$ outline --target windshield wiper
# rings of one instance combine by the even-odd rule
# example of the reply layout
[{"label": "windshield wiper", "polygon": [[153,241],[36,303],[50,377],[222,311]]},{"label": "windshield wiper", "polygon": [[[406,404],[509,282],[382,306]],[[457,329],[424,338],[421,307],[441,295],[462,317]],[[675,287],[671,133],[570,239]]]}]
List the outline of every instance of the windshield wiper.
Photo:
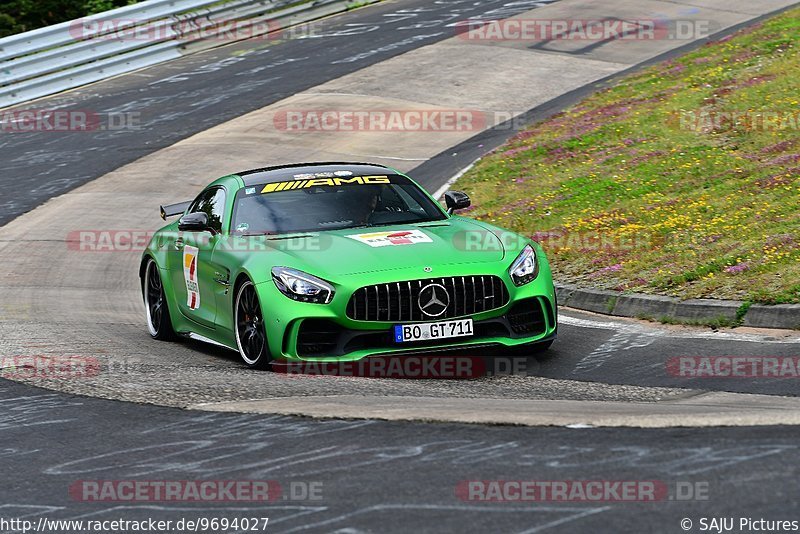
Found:
[{"label": "windshield wiper", "polygon": [[239,237],[251,237],[270,236],[271,240],[292,239],[298,239],[312,237],[314,236],[315,232],[306,230],[307,231],[290,232],[286,233],[274,232],[270,232],[246,234],[240,234]]},{"label": "windshield wiper", "polygon": [[238,237],[249,237],[260,236],[277,235],[277,232],[269,231],[264,231],[266,232],[253,233],[239,234]]}]

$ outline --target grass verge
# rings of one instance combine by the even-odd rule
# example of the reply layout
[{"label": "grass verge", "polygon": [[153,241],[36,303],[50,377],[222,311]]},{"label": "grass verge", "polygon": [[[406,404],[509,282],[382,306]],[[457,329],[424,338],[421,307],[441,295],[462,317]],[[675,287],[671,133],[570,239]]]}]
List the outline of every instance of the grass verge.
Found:
[{"label": "grass verge", "polygon": [[526,129],[477,163],[457,184],[475,200],[469,215],[515,230],[540,241],[548,253],[557,280],[586,286],[692,298],[736,299],[756,303],[799,303],[800,299],[800,57],[800,10],[792,10],[683,56],[634,74],[555,117]]}]

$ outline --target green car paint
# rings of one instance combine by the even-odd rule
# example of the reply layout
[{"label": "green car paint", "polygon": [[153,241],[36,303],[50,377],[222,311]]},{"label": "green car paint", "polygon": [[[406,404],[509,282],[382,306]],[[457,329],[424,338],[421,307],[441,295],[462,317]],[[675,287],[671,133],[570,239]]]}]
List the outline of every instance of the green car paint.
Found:
[{"label": "green car paint", "polygon": [[[222,177],[203,189],[224,193],[224,210],[211,221],[220,231],[180,231],[178,219],[156,232],[143,254],[140,270],[143,290],[147,295],[147,267],[153,261],[161,280],[171,330],[179,335],[196,337],[237,350],[235,311],[237,290],[247,281],[254,285],[263,316],[263,325],[270,359],[297,361],[351,361],[379,354],[399,354],[462,347],[494,346],[498,347],[539,346],[554,339],[557,329],[556,298],[550,270],[543,248],[531,240],[489,224],[450,213],[408,177],[393,169],[377,166],[370,172],[400,177],[412,184],[439,209],[438,219],[424,222],[246,236],[250,223],[234,223],[236,201],[244,195],[261,195],[241,174]],[[457,291],[460,279],[465,312],[454,318],[471,317],[475,325],[492,320],[510,320],[510,311],[522,300],[541,318],[541,324],[531,335],[486,331],[481,335],[448,338],[422,344],[392,342],[393,327],[410,321],[384,320],[357,320],[348,316],[348,303],[357,290],[369,286],[403,289],[411,281],[440,279]],[[298,350],[298,337],[304,321],[326,319],[346,332],[386,334],[386,342],[335,353],[304,353]],[[293,269],[328,282],[334,291],[329,303],[295,301],[280,291],[271,271],[277,267]],[[503,282],[509,301],[501,307],[487,311],[467,310],[466,280],[493,274]],[[329,177],[332,168],[352,176],[363,174],[362,164],[310,164],[265,170],[269,172],[296,172],[299,177],[317,173]],[[517,286],[508,269],[527,245],[533,248],[538,271],[531,281]],[[370,246],[362,236],[380,231],[425,237],[419,241],[398,246]],[[412,323],[435,322],[436,317],[423,317]],[[474,283],[469,303],[479,298]]]}]

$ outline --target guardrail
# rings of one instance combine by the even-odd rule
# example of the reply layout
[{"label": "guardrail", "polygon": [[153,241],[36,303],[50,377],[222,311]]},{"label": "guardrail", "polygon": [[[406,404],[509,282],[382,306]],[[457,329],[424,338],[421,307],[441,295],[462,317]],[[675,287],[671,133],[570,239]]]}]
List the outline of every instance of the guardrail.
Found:
[{"label": "guardrail", "polygon": [[[297,24],[353,8],[354,0],[310,0],[302,3],[297,0],[149,0],[136,4],[0,39],[0,109],[153,65],[225,43],[266,34]],[[368,0],[357,5],[372,3],[380,0]]]}]

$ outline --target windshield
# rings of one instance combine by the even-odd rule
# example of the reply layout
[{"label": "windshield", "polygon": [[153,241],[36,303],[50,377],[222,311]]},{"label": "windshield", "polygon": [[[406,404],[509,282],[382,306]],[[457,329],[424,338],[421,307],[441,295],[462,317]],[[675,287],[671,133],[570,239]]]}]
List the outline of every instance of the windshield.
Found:
[{"label": "windshield", "polygon": [[276,234],[413,223],[441,220],[446,218],[437,204],[407,178],[397,175],[371,176],[332,176],[333,172],[297,175],[291,180],[244,187],[237,195],[231,232],[237,235]]}]

